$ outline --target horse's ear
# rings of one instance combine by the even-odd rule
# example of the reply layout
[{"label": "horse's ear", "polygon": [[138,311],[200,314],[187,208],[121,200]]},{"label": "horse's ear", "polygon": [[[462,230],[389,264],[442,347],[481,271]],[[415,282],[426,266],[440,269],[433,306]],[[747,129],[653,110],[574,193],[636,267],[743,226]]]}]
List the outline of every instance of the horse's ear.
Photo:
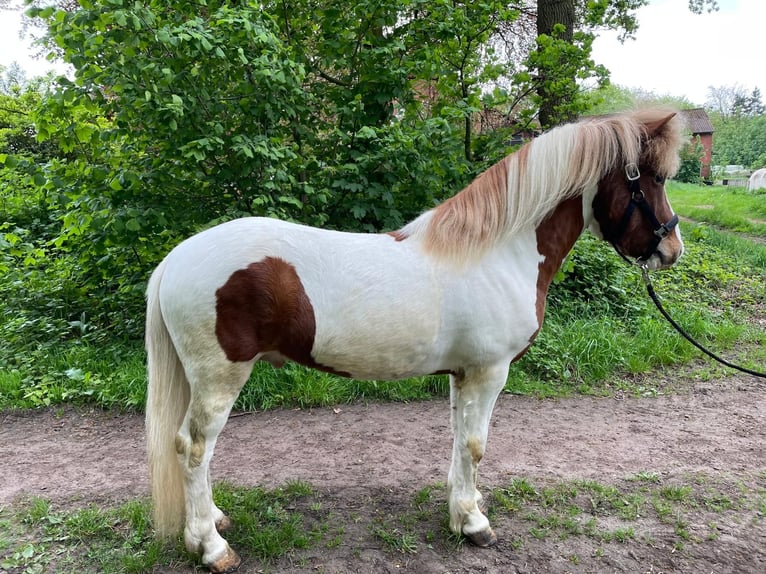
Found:
[{"label": "horse's ear", "polygon": [[656,136],[669,121],[677,115],[676,112],[671,112],[670,114],[663,118],[649,122],[645,124],[645,129],[646,139],[650,139]]}]

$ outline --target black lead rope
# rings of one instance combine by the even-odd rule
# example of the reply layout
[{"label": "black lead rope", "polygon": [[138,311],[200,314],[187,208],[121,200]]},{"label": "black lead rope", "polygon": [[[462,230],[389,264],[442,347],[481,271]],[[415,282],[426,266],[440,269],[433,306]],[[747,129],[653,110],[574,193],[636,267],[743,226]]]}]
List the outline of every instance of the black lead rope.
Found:
[{"label": "black lead rope", "polygon": [[724,365],[731,368],[757,377],[766,378],[766,373],[755,371],[732,363],[718,356],[704,347],[690,336],[668,313],[662,305],[652,285],[648,270],[646,266],[642,264],[641,268],[644,281],[649,295],[652,300],[660,312],[665,318],[684,338],[701,351],[710,357]]},{"label": "black lead rope", "polygon": [[[648,294],[660,312],[671,325],[689,342],[705,354],[724,365],[734,369],[757,377],[766,378],[766,373],[759,372],[733,364],[711,352],[696,341],[677,323],[673,319],[663,307],[652,285],[647,266],[647,262],[656,251],[660,243],[675,227],[680,220],[676,214],[666,223],[660,223],[654,211],[647,201],[640,185],[640,172],[637,163],[628,163],[625,167],[625,175],[631,197],[622,219],[616,229],[605,237],[613,246],[616,252],[629,264],[638,264],[642,271],[643,278],[647,288]],[[629,259],[616,244],[627,230],[636,208],[651,225],[654,235],[650,244],[644,254],[634,262]]]}]

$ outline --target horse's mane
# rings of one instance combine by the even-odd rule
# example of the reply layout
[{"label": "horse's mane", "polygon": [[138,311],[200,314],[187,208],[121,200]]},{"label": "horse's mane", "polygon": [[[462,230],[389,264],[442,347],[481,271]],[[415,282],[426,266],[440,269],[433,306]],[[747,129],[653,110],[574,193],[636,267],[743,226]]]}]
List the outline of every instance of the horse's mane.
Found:
[{"label": "horse's mane", "polygon": [[423,214],[396,233],[397,238],[420,237],[426,251],[434,255],[461,262],[478,257],[498,241],[524,230],[535,229],[559,203],[568,198],[582,194],[585,189],[596,185],[607,173],[630,162],[652,166],[657,173],[672,178],[679,166],[678,152],[683,142],[683,123],[677,115],[647,140],[647,126],[660,122],[674,111],[666,109],[648,109],[608,116],[593,117],[555,128],[528,143],[481,174],[463,190],[433,209]]}]

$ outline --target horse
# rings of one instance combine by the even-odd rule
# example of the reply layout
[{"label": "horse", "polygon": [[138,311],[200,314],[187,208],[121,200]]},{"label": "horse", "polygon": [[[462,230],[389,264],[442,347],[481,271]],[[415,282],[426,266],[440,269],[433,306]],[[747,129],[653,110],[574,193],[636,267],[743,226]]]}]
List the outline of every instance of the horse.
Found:
[{"label": "horse", "polygon": [[177,535],[183,527],[185,545],[214,574],[237,570],[241,560],[222,535],[233,523],[213,501],[209,465],[219,436],[256,360],[279,365],[288,360],[347,377],[390,380],[435,373],[449,375],[453,449],[447,484],[450,529],[479,546],[490,546],[498,540],[484,512],[483,498],[477,487],[477,468],[485,452],[491,411],[506,382],[509,366],[525,353],[541,329],[549,286],[566,255],[586,228],[613,245],[622,256],[651,270],[672,266],[683,253],[683,242],[663,186],[679,167],[679,149],[684,143],[682,122],[672,110],[646,109],[584,119],[549,130],[489,168],[461,191],[394,232],[362,234],[325,230],[268,218],[238,218],[193,235],[175,247],[154,270],[147,287],[146,349],[148,353],[147,446],[155,531],[160,538]]}]

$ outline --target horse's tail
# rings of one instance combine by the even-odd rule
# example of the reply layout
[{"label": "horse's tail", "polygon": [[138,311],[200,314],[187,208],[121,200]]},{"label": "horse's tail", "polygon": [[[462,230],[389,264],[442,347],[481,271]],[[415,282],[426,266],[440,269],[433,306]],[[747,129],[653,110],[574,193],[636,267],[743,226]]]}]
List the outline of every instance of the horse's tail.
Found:
[{"label": "horse's tail", "polygon": [[158,537],[168,537],[179,533],[184,521],[184,487],[182,471],[177,456],[175,445],[175,436],[181,424],[189,402],[189,385],[177,352],[170,337],[160,306],[159,291],[166,264],[164,260],[152,274],[147,287],[147,309],[145,341],[147,353],[148,386],[146,412],[146,429],[149,477],[153,502],[154,527]]}]

